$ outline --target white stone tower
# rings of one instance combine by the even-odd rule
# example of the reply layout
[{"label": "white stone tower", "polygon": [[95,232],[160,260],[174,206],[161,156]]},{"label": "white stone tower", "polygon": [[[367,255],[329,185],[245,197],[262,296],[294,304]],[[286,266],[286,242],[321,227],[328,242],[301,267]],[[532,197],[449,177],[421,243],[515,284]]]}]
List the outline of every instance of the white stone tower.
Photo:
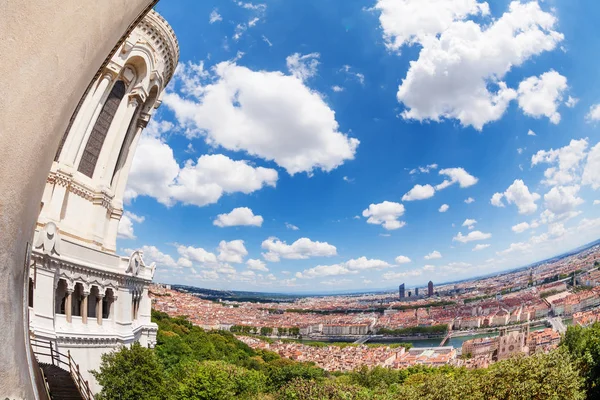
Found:
[{"label": "white stone tower", "polygon": [[69,350],[94,389],[98,389],[88,370],[97,369],[103,353],[138,340],[142,345],[152,347],[156,340],[156,325],[150,321],[151,304],[147,289],[152,280],[155,266],[144,264],[142,252],[136,252],[126,258],[115,254],[118,225],[123,213],[123,197],[131,164],[140,135],[160,102],[161,94],[174,73],[179,57],[179,47],[173,30],[157,12],[150,11],[128,36],[92,82],[74,114],[62,139],[46,183],[33,244],[29,288],[30,332],[35,339],[49,342],[63,353]]}]

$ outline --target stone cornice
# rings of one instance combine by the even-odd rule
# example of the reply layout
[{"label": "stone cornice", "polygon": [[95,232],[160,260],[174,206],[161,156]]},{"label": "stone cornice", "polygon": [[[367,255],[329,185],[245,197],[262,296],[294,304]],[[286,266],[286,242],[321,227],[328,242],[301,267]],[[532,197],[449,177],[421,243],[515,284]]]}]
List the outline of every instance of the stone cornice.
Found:
[{"label": "stone cornice", "polygon": [[163,89],[172,78],[179,59],[179,47],[177,38],[172,28],[164,18],[154,10],[151,10],[140,23],[137,28],[141,30],[146,38],[153,44],[156,50],[161,56],[165,63],[165,81],[163,84]]},{"label": "stone cornice", "polygon": [[47,179],[48,183],[62,186],[67,188],[68,191],[89,201],[101,205],[108,210],[112,211],[111,204],[114,196],[109,189],[95,190],[79,180],[71,173],[60,170],[55,171],[51,171]]}]

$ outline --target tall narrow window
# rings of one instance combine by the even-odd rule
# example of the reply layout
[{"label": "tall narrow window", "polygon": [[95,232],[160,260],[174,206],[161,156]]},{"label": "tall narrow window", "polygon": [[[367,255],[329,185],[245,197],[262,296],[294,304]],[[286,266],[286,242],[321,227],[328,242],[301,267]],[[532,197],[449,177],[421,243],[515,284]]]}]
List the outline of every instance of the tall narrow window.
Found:
[{"label": "tall narrow window", "polygon": [[83,153],[78,169],[78,171],[91,178],[92,177],[103,145],[108,131],[120,103],[125,94],[125,86],[124,82],[119,80],[114,85],[103,107],[93,128]]}]

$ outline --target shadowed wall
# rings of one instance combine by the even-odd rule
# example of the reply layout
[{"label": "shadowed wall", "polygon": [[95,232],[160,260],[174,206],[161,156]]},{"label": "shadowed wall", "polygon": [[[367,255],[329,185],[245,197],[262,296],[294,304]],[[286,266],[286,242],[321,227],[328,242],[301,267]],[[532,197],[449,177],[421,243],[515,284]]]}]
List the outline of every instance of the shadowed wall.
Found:
[{"label": "shadowed wall", "polygon": [[0,327],[0,398],[21,399],[39,399],[32,383],[32,371],[28,357],[25,275],[26,242],[31,242],[46,178],[61,138],[78,103],[96,73],[117,43],[129,29],[158,0],[1,0],[0,5],[0,104]]}]

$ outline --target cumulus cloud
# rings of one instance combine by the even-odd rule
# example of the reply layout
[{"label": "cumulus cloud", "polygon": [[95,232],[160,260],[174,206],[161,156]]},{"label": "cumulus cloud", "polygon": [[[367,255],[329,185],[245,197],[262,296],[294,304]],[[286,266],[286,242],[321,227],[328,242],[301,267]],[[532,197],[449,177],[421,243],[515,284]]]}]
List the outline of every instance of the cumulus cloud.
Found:
[{"label": "cumulus cloud", "polygon": [[589,111],[587,115],[586,116],[586,120],[589,122],[595,122],[599,120],[600,120],[600,104],[596,104],[591,106]]},{"label": "cumulus cloud", "polygon": [[530,229],[530,224],[526,222],[522,222],[511,227],[512,231],[516,233],[521,233],[529,229]]},{"label": "cumulus cloud", "polygon": [[413,188],[402,197],[402,201],[410,201],[427,199],[433,197],[435,193],[434,187],[428,184],[422,185],[416,184]]},{"label": "cumulus cloud", "polygon": [[383,279],[387,281],[396,281],[401,279],[413,277],[417,277],[422,275],[425,269],[416,269],[414,270],[407,271],[401,272],[387,272],[382,275]]},{"label": "cumulus cloud", "polygon": [[447,176],[449,179],[444,180],[443,182],[435,187],[436,190],[440,190],[445,188],[453,184],[458,183],[461,188],[466,188],[475,185],[478,181],[478,179],[470,174],[462,168],[447,168],[439,171],[439,174]]},{"label": "cumulus cloud", "polygon": [[575,106],[579,101],[579,99],[577,98],[571,97],[573,96],[568,96],[568,98],[565,104],[567,107],[571,108],[575,107]]},{"label": "cumulus cloud", "polygon": [[393,230],[401,228],[405,225],[405,221],[399,221],[399,218],[403,216],[405,211],[404,205],[399,203],[385,201],[378,204],[372,204],[362,212],[363,217],[368,218],[366,223],[382,225],[387,230]]},{"label": "cumulus cloud", "polygon": [[448,204],[443,204],[438,210],[439,212],[444,213],[450,208]]},{"label": "cumulus cloud", "polygon": [[269,271],[265,264],[262,260],[258,259],[248,259],[246,263],[248,269],[253,270],[265,272]]},{"label": "cumulus cloud", "polygon": [[476,244],[472,250],[473,251],[480,251],[485,249],[489,247],[491,245],[489,244]]},{"label": "cumulus cloud", "polygon": [[453,238],[453,241],[457,241],[463,243],[467,243],[473,241],[477,241],[486,240],[492,237],[491,233],[484,233],[480,231],[472,231],[467,234],[468,235],[464,235],[460,232],[459,231],[458,235]]},{"label": "cumulus cloud", "polygon": [[600,205],[600,200],[594,200],[593,203],[593,205]]},{"label": "cumulus cloud", "polygon": [[408,0],[401,1],[379,0],[374,8],[381,11],[380,22],[388,49],[397,50],[405,44],[418,43],[422,46],[417,60],[411,62],[408,72],[397,92],[397,98],[406,108],[401,114],[403,118],[421,121],[429,120],[458,119],[463,126],[472,126],[479,131],[487,123],[500,119],[511,101],[518,97],[517,91],[508,87],[502,79],[510,70],[542,52],[553,50],[565,37],[554,30],[557,20],[552,13],[543,11],[535,0],[524,4],[517,1],[511,2],[508,11],[499,18],[479,24],[467,18],[473,15],[487,16],[490,12],[487,3],[479,3],[473,0],[460,1]]},{"label": "cumulus cloud", "polygon": [[218,258],[220,261],[236,263],[242,263],[244,258],[248,253],[244,245],[244,240],[234,240],[229,242],[222,240],[219,244],[218,251],[219,249],[219,254]]},{"label": "cumulus cloud", "polygon": [[406,256],[401,255],[395,258],[395,263],[399,265],[401,264],[410,263],[411,261],[411,259],[410,258]]},{"label": "cumulus cloud", "polygon": [[478,222],[474,219],[466,219],[461,226],[466,227],[469,229],[473,229],[475,224]]},{"label": "cumulus cloud", "polygon": [[133,222],[140,223],[144,222],[145,217],[137,215],[129,211],[125,211],[121,218],[119,222],[117,236],[123,239],[136,239],[134,232]]},{"label": "cumulus cloud", "polygon": [[476,201],[475,200],[475,199],[471,197],[469,197],[463,201],[467,204],[470,204]]},{"label": "cumulus cloud", "polygon": [[262,226],[263,221],[263,217],[259,215],[255,215],[251,209],[247,207],[241,207],[233,209],[229,214],[219,214],[213,223],[216,226],[222,227],[243,226]]},{"label": "cumulus cloud", "polygon": [[379,19],[384,35],[386,46],[393,51],[398,51],[404,45],[422,42],[429,37],[434,36],[445,31],[456,21],[461,20],[471,15],[489,15],[489,8],[487,3],[479,3],[475,0],[459,1],[435,0],[378,0],[374,8],[381,12]]},{"label": "cumulus cloud", "polygon": [[429,260],[438,259],[442,258],[442,256],[440,252],[436,250],[433,251],[425,256],[424,255],[424,259]]},{"label": "cumulus cloud", "polygon": [[[157,247],[144,245],[140,250],[143,252],[143,259],[146,264],[149,265],[155,262],[158,268],[165,267],[178,267],[178,265],[173,258],[169,255],[161,252]],[[134,251],[129,249],[125,251],[130,254]]]},{"label": "cumulus cloud", "polygon": [[574,209],[585,201],[581,198],[577,196],[580,188],[577,184],[572,186],[557,186],[552,188],[549,192],[544,195],[544,199],[547,210],[559,217],[574,210]]},{"label": "cumulus cloud", "polygon": [[303,81],[316,75],[317,73],[317,68],[319,64],[320,53],[312,53],[304,55],[300,55],[299,53],[294,53],[286,58],[287,67],[290,73],[297,78]]},{"label": "cumulus cloud", "polygon": [[184,64],[176,74],[175,81],[184,87],[178,92],[167,92],[164,97],[164,102],[174,113],[180,125],[194,134],[203,136],[208,144],[214,147],[220,146],[231,151],[243,151],[253,156],[273,161],[293,175],[300,172],[312,173],[316,169],[331,171],[354,157],[360,141],[341,132],[333,110],[327,105],[319,93],[306,86],[303,80],[293,75],[286,75],[281,72],[257,71],[238,65],[233,61],[216,64],[209,77],[199,76],[194,64]]},{"label": "cumulus cloud", "polygon": [[567,78],[561,75],[553,69],[537,77],[533,76],[525,79],[519,84],[518,91],[518,104],[525,114],[537,118],[544,116],[548,117],[553,124],[559,124],[561,117],[557,110],[562,101],[564,92],[568,89],[567,82]]},{"label": "cumulus cloud", "polygon": [[527,133],[528,136],[537,136],[534,131],[533,132],[530,128]]},{"label": "cumulus cloud", "polygon": [[331,265],[321,265],[296,273],[296,278],[309,279],[318,277],[335,276],[340,275],[355,274],[367,270],[379,270],[390,267],[390,264],[384,261],[376,259],[368,259],[364,256],[357,259],[352,259],[343,263]]},{"label": "cumulus cloud", "polygon": [[600,189],[600,142],[591,149],[587,157],[587,161],[583,171],[582,178],[582,185],[589,185],[595,190]]},{"label": "cumulus cloud", "polygon": [[280,261],[281,258],[288,259],[307,259],[313,257],[328,257],[337,255],[337,251],[336,247],[326,242],[313,241],[308,238],[301,238],[289,245],[284,241],[282,241],[274,237],[271,237],[262,242],[262,248],[267,251],[263,256],[267,261],[276,262]]},{"label": "cumulus cloud", "polygon": [[222,154],[203,155],[195,161],[189,160],[181,168],[174,157],[173,150],[161,138],[144,136],[140,140],[132,165],[124,198],[129,201],[139,196],[150,196],[166,206],[171,206],[178,202],[199,206],[215,203],[224,195],[239,192],[248,194],[261,189],[266,186],[275,187],[278,177],[277,171],[273,169],[251,166],[247,161],[235,161]]},{"label": "cumulus cloud", "polygon": [[572,139],[568,145],[555,150],[551,149],[547,151],[541,150],[532,156],[531,165],[534,166],[543,163],[553,165],[544,171],[544,175],[546,179],[542,182],[548,185],[565,185],[577,180],[580,174],[581,163],[585,158],[588,145],[587,139],[582,139],[578,140]]},{"label": "cumulus cloud", "polygon": [[495,193],[491,200],[491,204],[498,207],[503,207],[504,205],[502,198],[506,199],[507,203],[516,205],[520,214],[531,214],[537,210],[537,205],[535,202],[540,199],[540,195],[536,193],[531,193],[522,180],[516,179],[507,189],[504,193]]}]

